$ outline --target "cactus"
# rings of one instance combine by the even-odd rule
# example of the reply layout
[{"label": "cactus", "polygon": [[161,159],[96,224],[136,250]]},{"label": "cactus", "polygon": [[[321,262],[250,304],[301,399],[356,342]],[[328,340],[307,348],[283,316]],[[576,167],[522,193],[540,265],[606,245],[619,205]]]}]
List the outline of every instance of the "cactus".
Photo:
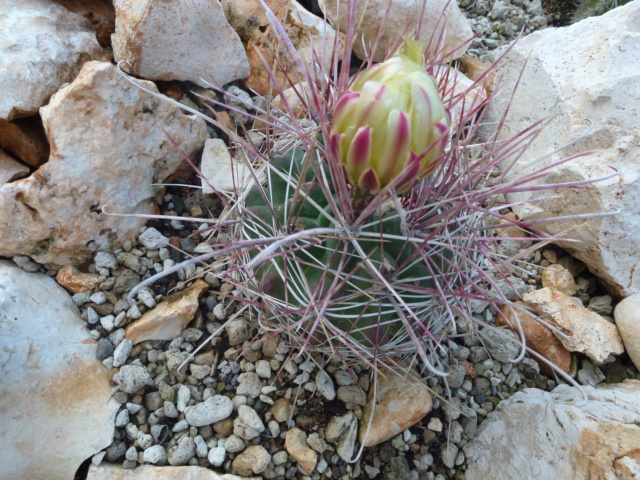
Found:
[{"label": "cactus", "polygon": [[[417,254],[419,250],[405,237],[402,217],[392,206],[390,211],[373,213],[364,227],[354,235],[346,235],[346,229],[337,230],[287,246],[282,255],[270,257],[255,270],[254,283],[275,312],[286,304],[287,322],[311,337],[309,341],[316,348],[330,348],[335,337],[347,335],[362,350],[371,352],[375,348],[385,349],[387,345],[397,348],[394,341],[402,337],[402,327],[388,291],[367,265],[369,261],[375,269],[383,273],[416,316],[410,320],[411,328],[434,341],[441,340],[445,326],[427,322],[425,318],[434,311],[434,296],[425,292],[435,290],[434,274]],[[315,171],[323,166],[317,161],[314,169],[307,164],[309,157],[302,148],[298,147],[271,161],[266,187],[253,184],[244,200],[243,233],[246,239],[273,237],[283,234],[332,227],[329,202]],[[445,249],[435,248],[429,253],[436,261],[437,276],[441,283],[450,282],[449,265],[453,254]],[[266,248],[250,253],[251,262]],[[318,328],[319,322],[313,318],[322,315],[322,328]],[[331,199],[336,202],[335,193],[329,188]]]}]

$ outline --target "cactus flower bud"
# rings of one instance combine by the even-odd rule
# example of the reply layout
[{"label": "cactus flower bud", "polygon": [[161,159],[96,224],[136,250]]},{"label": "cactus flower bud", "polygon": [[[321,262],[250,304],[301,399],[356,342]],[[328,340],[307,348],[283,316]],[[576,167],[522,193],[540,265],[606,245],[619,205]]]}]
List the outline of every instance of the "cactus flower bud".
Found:
[{"label": "cactus flower bud", "polygon": [[425,177],[433,171],[429,168],[441,153],[446,143],[450,124],[449,115],[440,98],[435,80],[425,70],[422,63],[422,45],[416,41],[405,38],[405,44],[393,57],[360,73],[353,82],[351,87],[340,95],[335,105],[330,137],[330,144],[334,154],[343,163],[349,182],[374,195],[396,178],[400,177],[395,185],[396,191],[401,193],[409,189],[417,180]]}]

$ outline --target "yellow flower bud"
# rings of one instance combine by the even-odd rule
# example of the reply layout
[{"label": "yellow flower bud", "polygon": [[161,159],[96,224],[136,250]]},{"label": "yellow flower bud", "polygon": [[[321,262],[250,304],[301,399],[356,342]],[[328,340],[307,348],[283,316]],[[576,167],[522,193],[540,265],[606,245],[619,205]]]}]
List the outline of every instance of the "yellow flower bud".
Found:
[{"label": "yellow flower bud", "polygon": [[349,182],[374,195],[398,177],[395,187],[400,194],[408,189],[418,180],[432,173],[430,167],[443,151],[447,139],[450,125],[449,115],[440,98],[434,78],[427,74],[422,64],[422,44],[406,38],[405,43],[398,53],[386,61],[361,72],[353,82],[349,90],[342,93],[336,102],[330,136],[330,144],[334,153],[344,166]]}]

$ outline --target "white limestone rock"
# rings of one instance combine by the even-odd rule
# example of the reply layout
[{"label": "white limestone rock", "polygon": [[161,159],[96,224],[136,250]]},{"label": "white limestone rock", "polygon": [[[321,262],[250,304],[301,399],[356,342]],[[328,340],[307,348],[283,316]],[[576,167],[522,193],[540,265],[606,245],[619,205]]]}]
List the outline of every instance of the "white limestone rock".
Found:
[{"label": "white limestone rock", "polygon": [[574,303],[568,295],[548,288],[544,288],[533,292],[525,294],[523,298],[524,302],[544,320],[565,335],[559,335],[556,331],[552,332],[569,352],[576,351],[581,352],[597,362],[602,363],[611,355],[618,355],[624,352],[624,346],[616,325],[606,320],[596,313]]},{"label": "white limestone rock", "polygon": [[153,80],[177,80],[190,81],[204,87],[208,87],[207,83],[221,85],[249,76],[249,63],[240,39],[226,19],[219,0],[191,0],[187,2],[179,2],[159,0],[116,0],[114,4],[116,11],[116,30],[112,37],[115,60],[129,62],[122,67],[134,75]]},{"label": "white limestone rock", "polygon": [[[415,29],[415,19],[420,18],[422,9],[426,2],[425,14],[420,31],[420,38],[426,41],[433,35],[437,38],[441,33],[444,24],[444,37],[443,46],[445,51],[451,51],[459,47],[466,41],[472,37],[473,33],[467,20],[461,12],[456,2],[450,2],[445,0],[394,0],[391,5],[375,56],[373,61],[380,61],[384,59],[385,53],[395,45],[405,35]],[[362,39],[368,50],[372,47],[378,36],[389,0],[370,0],[357,2],[357,21],[361,22],[359,34],[354,44],[354,50],[357,56],[362,59],[366,59],[366,52],[362,45]],[[349,2],[341,0],[319,0],[320,7],[334,27],[342,32],[346,31],[348,20],[348,8]],[[453,54],[453,59],[458,58],[464,54],[467,46],[459,49]],[[437,24],[444,9],[446,17]]]},{"label": "white limestone rock", "polygon": [[624,299],[615,307],[614,314],[615,323],[618,329],[626,350],[637,369],[640,368],[640,292]]},{"label": "white limestone rock", "polygon": [[[574,239],[579,242],[562,244],[571,254],[584,262],[613,293],[624,297],[640,291],[640,256],[640,217],[638,211],[640,192],[640,100],[637,89],[640,82],[640,57],[636,54],[640,49],[640,2],[635,1],[597,17],[592,17],[565,28],[550,28],[533,33],[515,43],[497,73],[497,78],[503,76],[497,95],[486,112],[485,122],[499,121],[503,115],[525,63],[526,67],[505,121],[513,135],[541,119],[551,118],[550,123],[518,160],[512,171],[514,177],[583,152],[588,154],[551,168],[541,181],[548,183],[578,182],[600,178],[618,172],[617,176],[598,183],[592,188],[536,192],[535,197],[550,196],[548,200],[514,208],[521,219],[526,219],[599,212],[619,212],[616,216],[573,221],[550,222],[535,225],[552,234],[570,231],[562,237]],[[585,119],[594,123],[588,135],[577,143],[528,169],[522,168],[533,160],[566,144],[588,130]],[[508,202],[517,202],[533,196],[529,194],[507,195]]]},{"label": "white limestone rock", "polygon": [[230,193],[239,190],[251,175],[249,167],[242,163],[232,159],[228,149],[225,143],[222,139],[206,139],[203,152],[200,169],[203,177],[201,181],[203,192],[205,194],[211,194],[217,191]]},{"label": "white limestone rock", "polygon": [[260,477],[241,477],[231,474],[220,474],[208,468],[196,466],[140,466],[134,469],[126,469],[119,465],[103,463],[98,466],[92,465],[87,475],[87,480],[260,480]]},{"label": "white limestone rock", "polygon": [[[204,122],[194,117],[181,114],[178,109],[148,94],[123,79],[113,64],[102,62],[87,62],[73,83],[56,93],[41,113],[51,148],[50,160],[28,178],[0,186],[0,256],[28,255],[40,263],[59,265],[79,264],[91,258],[96,250],[107,250],[121,242],[135,238],[146,219],[113,217],[100,213],[103,206],[109,212],[129,214],[151,214],[156,208],[154,198],[158,191],[152,184],[161,183],[185,163],[179,148],[189,156],[200,149],[208,136]],[[145,88],[157,91],[151,82],[139,81]]]},{"label": "white limestone rock", "polygon": [[113,437],[115,416],[119,405],[111,399],[112,388],[110,373],[96,357],[96,343],[90,336],[76,306],[65,290],[52,279],[39,273],[27,273],[8,261],[0,261],[0,406],[0,423],[2,430],[0,437],[0,477],[10,479],[34,479],[67,480],[73,478],[77,469],[83,461],[111,444]]},{"label": "white limestone rock", "polygon": [[550,393],[535,389],[525,389],[499,404],[496,411],[490,414],[482,424],[477,434],[463,449],[467,460],[466,480],[535,478],[541,480],[630,479],[634,476],[625,476],[625,471],[637,461],[638,439],[640,435],[640,381],[628,380],[623,383],[607,385],[599,389],[589,386],[582,387],[588,398],[587,404],[581,405],[583,397],[579,389],[562,384]]},{"label": "white limestone rock", "polygon": [[47,103],[50,97],[63,84],[73,80],[85,62],[89,60],[107,60],[106,54],[97,41],[95,32],[90,22],[79,15],[72,13],[62,6],[47,0],[3,0],[0,4],[0,83],[2,90],[0,97],[0,119],[10,120],[36,114],[39,108]]}]

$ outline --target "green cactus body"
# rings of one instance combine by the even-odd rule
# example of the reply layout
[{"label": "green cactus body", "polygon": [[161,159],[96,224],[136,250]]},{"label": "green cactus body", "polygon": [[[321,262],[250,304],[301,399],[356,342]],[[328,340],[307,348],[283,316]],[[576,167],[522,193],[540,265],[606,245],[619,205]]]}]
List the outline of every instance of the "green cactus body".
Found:
[{"label": "green cactus body", "polygon": [[[311,246],[309,241],[299,241],[282,249],[280,253],[254,268],[254,285],[274,303],[301,312],[291,316],[290,324],[302,320],[301,330],[310,332],[313,317],[308,305],[324,306],[323,317],[340,332],[368,348],[384,345],[397,336],[405,328],[389,299],[389,290],[364,267],[364,260],[354,241],[400,294],[416,315],[426,318],[425,323],[429,323],[430,298],[416,287],[434,289],[435,285],[431,272],[423,260],[416,255],[416,248],[403,232],[401,219],[394,210],[371,218],[355,239],[337,235],[320,236]],[[253,185],[245,198],[244,235],[247,239],[266,238],[321,227],[331,227],[331,222],[323,212],[329,212],[329,202],[316,178],[305,150],[294,148],[284,155],[272,160],[266,186]],[[328,340],[322,332],[314,332],[312,339],[314,344],[323,344]],[[442,327],[430,325],[428,335],[434,338],[442,333]],[[448,271],[447,254],[437,264],[440,273]],[[424,327],[413,325],[419,337],[425,336]],[[249,254],[252,260],[262,250],[258,249]]]}]

